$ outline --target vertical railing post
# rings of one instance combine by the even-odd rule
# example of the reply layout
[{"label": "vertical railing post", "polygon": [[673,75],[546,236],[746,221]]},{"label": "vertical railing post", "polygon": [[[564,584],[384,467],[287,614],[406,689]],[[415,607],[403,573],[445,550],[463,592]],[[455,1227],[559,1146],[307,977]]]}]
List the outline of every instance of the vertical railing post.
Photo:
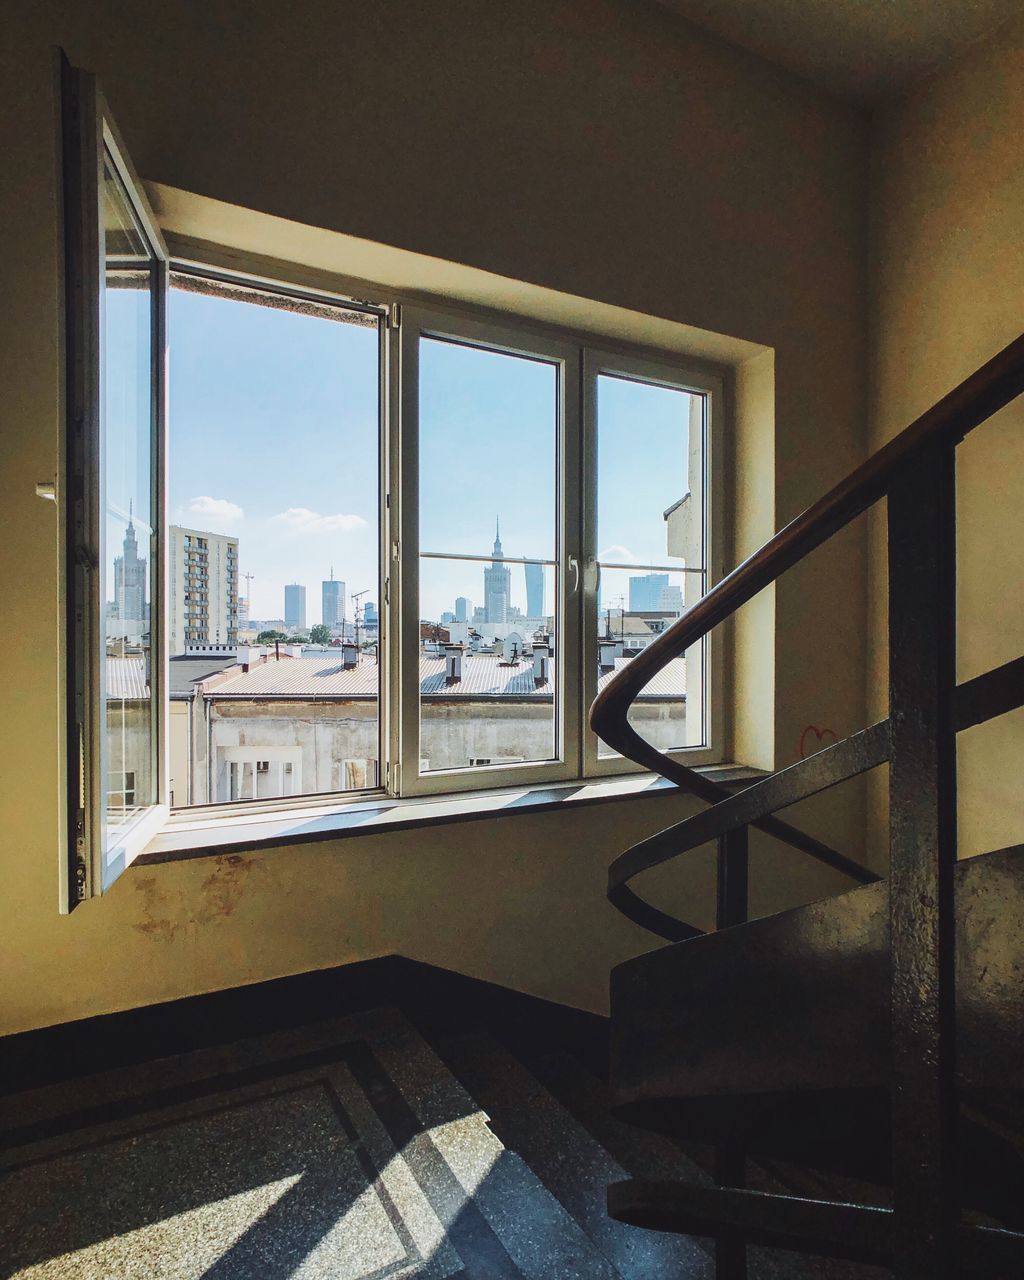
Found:
[{"label": "vertical railing post", "polygon": [[953,697],[955,685],[955,446],[942,444],[920,455],[892,482],[888,497],[889,629],[891,749],[890,780],[890,878],[892,1065],[892,1140],[895,1273],[902,1280],[940,1280],[955,1273],[954,1234],[959,1212],[955,1183],[954,1147],[957,1103],[955,1094],[954,887],[957,818]]},{"label": "vertical railing post", "polygon": [[[717,844],[717,889],[716,928],[721,929],[746,922],[748,917],[748,828],[742,827],[719,838]],[[715,1243],[716,1280],[747,1280],[746,1246],[744,1240],[719,1236]],[[743,1187],[746,1179],[745,1154],[740,1146],[719,1146],[716,1152],[716,1180],[719,1186]]]}]

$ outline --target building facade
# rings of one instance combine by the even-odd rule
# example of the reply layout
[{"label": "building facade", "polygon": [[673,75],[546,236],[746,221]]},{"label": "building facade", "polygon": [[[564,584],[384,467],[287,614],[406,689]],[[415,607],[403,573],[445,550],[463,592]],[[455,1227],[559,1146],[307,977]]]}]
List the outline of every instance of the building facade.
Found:
[{"label": "building facade", "polygon": [[331,578],[322,582],[322,623],[333,629],[343,629],[345,618],[345,582],[333,579],[333,570]]},{"label": "building facade", "polygon": [[[222,667],[211,662],[208,675],[199,667],[189,696],[178,677],[176,697],[189,702],[188,714],[172,722],[172,756],[189,762],[188,794],[190,803],[224,802],[372,787],[379,783],[379,669],[375,657],[353,651],[351,655],[305,655],[268,648],[255,661]],[[431,770],[502,764],[550,758],[555,748],[555,689],[549,664],[538,681],[522,636],[509,637],[524,661],[512,666],[502,654],[462,654],[457,678],[448,678],[445,654],[422,650],[420,672],[422,768]],[[662,749],[673,749],[686,741],[686,661],[677,658],[644,689],[630,715],[644,737]],[[598,689],[629,661],[619,645],[609,645],[599,672]]]},{"label": "building facade", "polygon": [[659,610],[662,591],[669,587],[669,575],[665,573],[651,573],[633,576],[629,577],[629,612],[646,612]]},{"label": "building facade", "polygon": [[544,617],[544,567],[539,563],[526,563],[524,567],[527,607],[526,614],[530,619]]},{"label": "building facade", "polygon": [[284,594],[284,617],[286,629],[295,630],[301,630],[306,628],[306,590],[304,585],[294,583],[285,585]]},{"label": "building facade", "polygon": [[238,538],[172,525],[168,531],[169,619],[169,653],[183,654],[188,646],[215,644],[236,645],[238,629]]}]

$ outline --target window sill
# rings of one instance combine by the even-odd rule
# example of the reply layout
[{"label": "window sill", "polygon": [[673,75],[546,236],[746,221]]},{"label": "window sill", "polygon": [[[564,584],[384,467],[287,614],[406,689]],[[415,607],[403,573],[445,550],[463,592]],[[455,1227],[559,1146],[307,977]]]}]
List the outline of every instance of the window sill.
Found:
[{"label": "window sill", "polygon": [[[177,860],[456,823],[496,817],[571,809],[633,798],[654,797],[677,789],[673,784],[651,773],[619,777],[419,798],[385,799],[375,797],[330,808],[292,808],[255,816],[251,813],[234,817],[204,818],[175,814],[135,860],[135,865],[148,865]],[[700,772],[722,784],[745,783],[764,776],[764,771],[737,764],[701,767]]]}]

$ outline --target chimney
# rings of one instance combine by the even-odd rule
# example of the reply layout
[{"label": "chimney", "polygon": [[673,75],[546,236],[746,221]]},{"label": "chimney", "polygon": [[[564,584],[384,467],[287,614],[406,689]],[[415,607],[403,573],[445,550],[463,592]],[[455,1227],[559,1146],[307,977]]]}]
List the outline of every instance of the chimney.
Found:
[{"label": "chimney", "polygon": [[599,670],[602,675],[614,670],[615,660],[619,646],[616,641],[602,640],[599,643]]},{"label": "chimney", "polygon": [[342,646],[343,667],[347,670],[354,669],[358,664],[358,646],[352,641],[345,641]]},{"label": "chimney", "polygon": [[445,646],[446,668],[446,685],[451,685],[460,682],[462,677],[462,660],[465,647],[461,644],[450,644]]},{"label": "chimney", "polygon": [[236,655],[236,662],[242,666],[244,672],[248,672],[251,666],[256,665],[260,662],[263,656],[263,652],[262,648],[253,646],[239,646]]},{"label": "chimney", "polygon": [[533,648],[533,671],[535,688],[549,682],[550,654],[550,645],[546,642],[535,642]]}]

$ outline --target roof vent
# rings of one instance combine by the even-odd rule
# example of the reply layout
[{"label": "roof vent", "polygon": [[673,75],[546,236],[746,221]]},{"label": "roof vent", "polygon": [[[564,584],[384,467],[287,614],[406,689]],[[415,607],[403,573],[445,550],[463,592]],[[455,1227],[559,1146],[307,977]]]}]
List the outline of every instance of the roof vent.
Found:
[{"label": "roof vent", "polygon": [[342,646],[342,657],[344,669],[349,670],[354,669],[358,664],[358,647],[354,642],[346,641]]}]

